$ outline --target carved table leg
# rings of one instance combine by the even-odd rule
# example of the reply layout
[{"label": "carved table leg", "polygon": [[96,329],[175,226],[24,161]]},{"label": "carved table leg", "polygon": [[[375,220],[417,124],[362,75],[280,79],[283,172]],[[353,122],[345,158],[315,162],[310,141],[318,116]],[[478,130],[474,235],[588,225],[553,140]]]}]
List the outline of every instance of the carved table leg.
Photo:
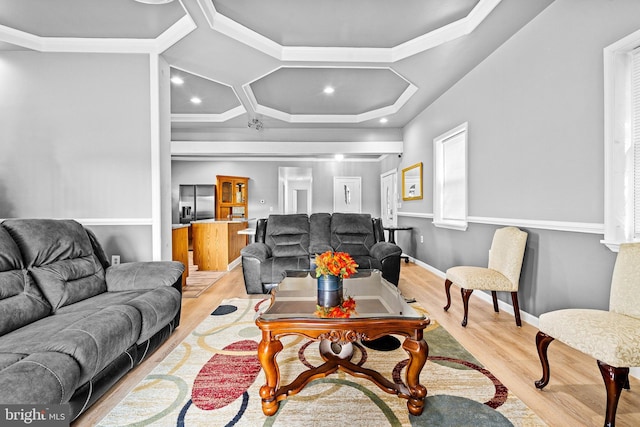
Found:
[{"label": "carved table leg", "polygon": [[408,364],[406,368],[406,383],[409,389],[410,393],[407,404],[408,409],[411,414],[418,416],[422,414],[424,407],[424,403],[427,393],[427,389],[419,383],[419,376],[422,369],[426,362],[428,355],[428,345],[424,339],[414,340],[407,338],[403,344],[403,348],[410,356]]},{"label": "carved table leg", "polygon": [[278,339],[273,339],[267,331],[263,331],[262,339],[258,347],[258,359],[265,373],[266,383],[260,389],[260,396],[262,400],[262,409],[264,414],[268,416],[274,415],[277,411],[279,407],[279,402],[276,398],[275,393],[279,386],[279,370],[276,359],[277,354],[283,349],[282,343]]}]

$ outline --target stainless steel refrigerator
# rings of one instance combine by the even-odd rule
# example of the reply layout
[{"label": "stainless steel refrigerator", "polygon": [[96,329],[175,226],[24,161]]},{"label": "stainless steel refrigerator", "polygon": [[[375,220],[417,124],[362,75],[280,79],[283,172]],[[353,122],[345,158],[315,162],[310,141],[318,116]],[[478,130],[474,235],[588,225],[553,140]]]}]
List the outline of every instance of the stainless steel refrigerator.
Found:
[{"label": "stainless steel refrigerator", "polygon": [[205,184],[201,185],[179,185],[179,215],[180,223],[189,223],[192,221],[215,218],[215,185],[211,184]]}]

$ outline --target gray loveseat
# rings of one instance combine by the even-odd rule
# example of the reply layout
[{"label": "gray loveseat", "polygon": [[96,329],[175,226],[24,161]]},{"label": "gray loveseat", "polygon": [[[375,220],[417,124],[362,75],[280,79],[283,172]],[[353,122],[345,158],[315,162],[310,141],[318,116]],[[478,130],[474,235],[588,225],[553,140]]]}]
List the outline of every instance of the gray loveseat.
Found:
[{"label": "gray loveseat", "polygon": [[305,214],[271,215],[267,218],[259,219],[256,228],[255,242],[241,250],[243,272],[246,290],[250,294],[263,294],[284,278],[286,270],[307,270],[311,268],[315,255],[330,251],[350,253],[361,269],[379,269],[386,280],[397,285],[399,280],[401,249],[396,245],[385,241],[380,219],[373,218],[368,214],[340,213],[315,213],[309,216]]},{"label": "gray loveseat", "polygon": [[181,305],[181,277],[185,266],[176,262],[138,262],[109,266],[103,251],[93,234],[77,222],[70,220],[39,220],[18,219],[3,221],[0,225],[0,404],[70,404],[70,416],[74,419],[92,404],[126,373],[150,355],[178,327]]}]

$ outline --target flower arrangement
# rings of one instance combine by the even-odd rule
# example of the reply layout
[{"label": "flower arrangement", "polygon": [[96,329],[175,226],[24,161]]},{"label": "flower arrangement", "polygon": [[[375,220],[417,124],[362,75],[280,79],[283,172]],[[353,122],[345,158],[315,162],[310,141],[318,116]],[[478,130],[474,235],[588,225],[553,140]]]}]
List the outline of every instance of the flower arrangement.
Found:
[{"label": "flower arrangement", "polygon": [[349,318],[353,312],[355,314],[356,301],[351,297],[349,297],[341,303],[341,305],[333,307],[325,307],[317,305],[315,314],[322,318]]},{"label": "flower arrangement", "polygon": [[344,252],[336,252],[328,251],[320,255],[316,255],[315,261],[316,265],[316,278],[325,275],[330,275],[337,276],[341,278],[348,278],[357,272],[357,268],[358,266],[350,255]]}]

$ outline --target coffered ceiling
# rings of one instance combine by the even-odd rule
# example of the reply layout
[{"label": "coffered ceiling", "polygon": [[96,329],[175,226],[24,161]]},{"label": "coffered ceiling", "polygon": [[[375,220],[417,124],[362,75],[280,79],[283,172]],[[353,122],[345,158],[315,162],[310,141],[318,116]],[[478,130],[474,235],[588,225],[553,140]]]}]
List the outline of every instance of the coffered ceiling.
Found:
[{"label": "coffered ceiling", "polygon": [[[48,52],[159,52],[169,64],[176,83],[171,83],[172,137],[176,155],[188,155],[194,141],[201,143],[198,154],[246,155],[255,142],[287,143],[287,154],[322,155],[308,148],[328,140],[350,145],[350,152],[373,157],[385,154],[385,141],[389,154],[400,151],[401,128],[545,8],[554,0],[139,0],[0,0],[0,51],[26,49]],[[262,127],[248,126],[255,119]]]}]

